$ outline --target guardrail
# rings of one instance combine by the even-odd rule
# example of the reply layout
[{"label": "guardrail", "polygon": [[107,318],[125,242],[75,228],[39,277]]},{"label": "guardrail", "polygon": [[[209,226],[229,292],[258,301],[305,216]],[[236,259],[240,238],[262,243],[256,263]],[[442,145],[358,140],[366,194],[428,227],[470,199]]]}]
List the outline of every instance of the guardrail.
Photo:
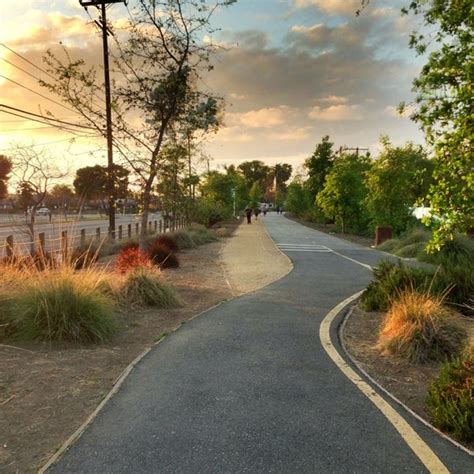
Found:
[{"label": "guardrail", "polygon": [[[129,223],[125,225],[118,225],[115,232],[102,237],[102,231],[101,227],[97,227],[93,233],[87,233],[87,228],[79,229],[79,233],[72,233],[66,229],[60,231],[60,237],[47,239],[47,232],[41,232],[37,234],[37,240],[31,239],[28,241],[16,242],[13,234],[6,237],[3,244],[0,245],[0,257],[11,257],[16,254],[23,255],[29,253],[35,253],[37,248],[41,255],[47,252],[56,252],[64,255],[69,251],[77,247],[84,247],[94,241],[102,242],[108,237],[112,240],[121,240],[139,236],[141,228],[140,223]],[[148,221],[147,232],[163,233],[173,232],[186,226],[186,222],[184,217],[178,217],[174,218],[153,220]]]}]

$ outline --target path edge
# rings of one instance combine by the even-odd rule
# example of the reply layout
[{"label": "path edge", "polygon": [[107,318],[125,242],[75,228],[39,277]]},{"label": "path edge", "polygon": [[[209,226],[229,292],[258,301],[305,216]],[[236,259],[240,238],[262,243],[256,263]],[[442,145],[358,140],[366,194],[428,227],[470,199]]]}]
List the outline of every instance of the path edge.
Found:
[{"label": "path edge", "polygon": [[[355,305],[360,296],[350,301],[340,309],[338,317],[341,317],[341,313],[345,312],[341,319],[337,324],[336,330],[339,343],[340,344],[344,354],[358,371],[374,386],[393,401],[401,407],[408,413],[415,418],[425,426],[450,443],[470,456],[474,456],[474,452],[434,426],[427,420],[418,414],[379,383],[361,367],[361,366],[349,352],[344,341],[344,332],[346,324],[353,314]],[[348,310],[349,305],[353,306]]]}]

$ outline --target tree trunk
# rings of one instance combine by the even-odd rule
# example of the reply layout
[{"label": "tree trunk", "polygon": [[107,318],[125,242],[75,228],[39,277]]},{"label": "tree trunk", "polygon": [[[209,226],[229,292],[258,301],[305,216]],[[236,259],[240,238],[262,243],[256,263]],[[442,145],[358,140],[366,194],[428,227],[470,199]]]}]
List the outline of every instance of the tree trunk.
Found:
[{"label": "tree trunk", "polygon": [[151,192],[152,184],[153,180],[148,179],[145,185],[143,196],[143,212],[141,220],[141,226],[139,242],[139,246],[140,250],[145,250],[147,233],[149,212],[150,206]]},{"label": "tree trunk", "polygon": [[28,228],[30,236],[30,254],[33,255],[35,254],[35,211],[37,210],[32,210],[29,222],[28,223]]}]

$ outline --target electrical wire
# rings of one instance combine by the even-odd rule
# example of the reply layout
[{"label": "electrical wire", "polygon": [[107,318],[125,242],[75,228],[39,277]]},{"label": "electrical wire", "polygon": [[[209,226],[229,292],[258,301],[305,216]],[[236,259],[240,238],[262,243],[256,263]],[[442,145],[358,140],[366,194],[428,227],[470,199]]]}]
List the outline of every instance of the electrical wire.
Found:
[{"label": "electrical wire", "polygon": [[[50,117],[45,117],[42,115],[26,111],[15,107],[9,106],[5,104],[0,103],[0,109],[4,108],[15,111],[15,112],[33,116],[45,120],[52,121],[80,128],[92,130],[96,130],[94,127],[78,124],[59,119],[54,118]],[[50,125],[52,124],[48,122],[40,122],[45,124]],[[2,111],[5,112],[7,111]],[[21,117],[24,118],[26,117]]]},{"label": "electrical wire", "polygon": [[[43,146],[53,144],[60,143],[68,141],[70,142],[75,140],[79,138],[79,139],[86,138],[91,138],[87,136],[82,136],[78,135],[77,137],[72,138],[64,139],[48,142],[36,144],[33,144],[28,146],[29,148],[34,147]],[[7,148],[5,149],[0,149],[0,152],[4,152],[13,151],[17,149],[15,148]]]},{"label": "electrical wire", "polygon": [[[69,131],[73,133],[77,133],[78,131],[79,130],[70,128],[60,125],[53,125],[53,127],[54,127],[61,130]],[[14,112],[7,111],[3,110],[0,110],[0,112],[6,113],[15,116],[23,118],[26,118],[22,115],[20,115]],[[29,120],[40,123],[48,125],[52,125],[47,122],[32,118],[29,119]]]},{"label": "electrical wire", "polygon": [[52,99],[38,92],[37,92],[30,88],[1,74],[0,73],[0,77],[22,88],[27,90],[32,93],[36,94],[44,99],[49,101],[64,108],[64,109],[77,113],[76,111]]},{"label": "electrical wire", "polygon": [[13,132],[20,132],[27,131],[40,130],[47,129],[58,128],[54,126],[49,125],[51,126],[42,127],[26,128],[7,129],[5,130],[0,129],[0,133]]}]

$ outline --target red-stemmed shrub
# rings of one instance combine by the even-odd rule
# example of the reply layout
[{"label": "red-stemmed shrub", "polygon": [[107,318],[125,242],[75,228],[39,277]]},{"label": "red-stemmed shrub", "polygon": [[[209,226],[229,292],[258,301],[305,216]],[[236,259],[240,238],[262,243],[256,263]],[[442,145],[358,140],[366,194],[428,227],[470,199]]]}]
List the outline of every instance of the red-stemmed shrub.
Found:
[{"label": "red-stemmed shrub", "polygon": [[167,245],[163,244],[157,239],[151,246],[148,251],[148,254],[153,263],[161,268],[175,268],[179,267],[179,262],[173,250],[168,247]]},{"label": "red-stemmed shrub", "polygon": [[137,248],[129,248],[121,251],[118,255],[115,263],[115,267],[118,272],[122,273],[126,273],[138,267],[145,267],[150,266],[150,259],[147,254],[143,252]]},{"label": "red-stemmed shrub", "polygon": [[160,247],[165,248],[174,253],[179,251],[179,247],[175,236],[163,234],[160,234],[156,239],[153,245],[158,244]]}]

